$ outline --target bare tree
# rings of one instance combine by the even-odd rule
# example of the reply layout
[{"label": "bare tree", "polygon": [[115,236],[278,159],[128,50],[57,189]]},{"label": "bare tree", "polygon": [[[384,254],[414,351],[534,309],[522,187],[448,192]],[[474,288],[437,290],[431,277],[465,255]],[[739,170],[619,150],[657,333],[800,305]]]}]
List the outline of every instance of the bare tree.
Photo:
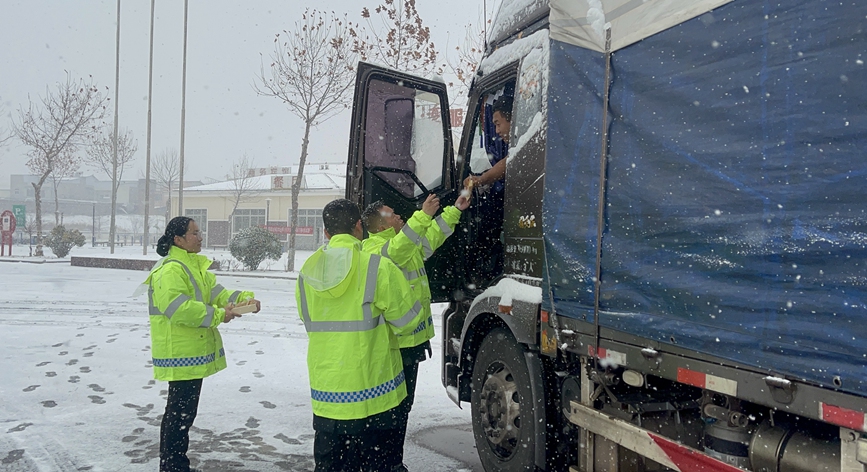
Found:
[{"label": "bare tree", "polygon": [[55,208],[55,225],[61,224],[60,220],[59,203],[59,185],[65,179],[72,176],[79,168],[81,159],[77,156],[77,149],[71,148],[62,153],[62,155],[56,160],[54,168],[50,175],[54,192]]},{"label": "bare tree", "polygon": [[29,255],[33,256],[32,236],[37,229],[37,224],[35,218],[27,219],[25,217],[25,222],[22,226],[24,232],[28,234]]},{"label": "bare tree", "polygon": [[[14,133],[6,128],[5,125],[0,125],[0,148],[14,137]],[[6,110],[5,105],[2,100],[2,96],[0,96],[0,118],[4,118],[4,123],[6,118],[11,118],[11,116],[7,114]]]},{"label": "bare tree", "polygon": [[132,244],[136,244],[136,240],[141,234],[144,228],[144,215],[132,214],[128,216],[128,220],[130,225],[130,229],[133,234],[133,239]]},{"label": "bare tree", "polygon": [[308,9],[291,32],[284,30],[285,39],[278,34],[274,41],[275,49],[272,56],[268,75],[263,65],[254,87],[260,95],[275,97],[283,101],[291,112],[303,120],[305,125],[297,176],[292,184],[292,206],[287,267],[287,271],[294,271],[295,239],[298,215],[298,199],[308,152],[309,136],[311,127],[327,120],[348,106],[350,99],[349,92],[354,82],[354,68],[357,58],[350,43],[350,30],[354,27],[343,17]]},{"label": "bare tree", "polygon": [[365,6],[360,13],[366,21],[368,27],[363,30],[351,29],[354,50],[360,54],[362,60],[371,60],[401,71],[417,74],[431,74],[437,70],[437,51],[430,35],[430,29],[424,25],[416,9],[416,0],[384,0],[384,3],[374,8],[373,13]]},{"label": "bare tree", "polygon": [[233,227],[233,217],[235,212],[240,204],[255,198],[264,190],[260,184],[260,180],[253,177],[250,171],[254,169],[253,161],[245,154],[241,159],[232,166],[232,174],[226,176],[230,182],[230,196],[227,197],[232,205],[232,209],[228,217],[230,223]]},{"label": "bare tree", "polygon": [[90,144],[87,148],[87,161],[89,165],[104,172],[112,183],[109,240],[110,252],[114,254],[114,245],[116,233],[117,194],[126,165],[132,161],[137,150],[137,142],[129,129],[122,129],[117,132],[117,149],[115,153],[114,129],[106,126],[102,128],[90,138]]},{"label": "bare tree", "polygon": [[84,143],[88,134],[92,132],[95,125],[105,114],[105,108],[108,98],[93,84],[92,79],[75,81],[68,74],[65,83],[57,83],[56,90],[46,89],[46,95],[40,99],[41,106],[30,100],[27,109],[19,109],[19,119],[13,123],[13,131],[23,144],[31,148],[27,165],[39,178],[37,182],[32,183],[35,193],[35,202],[37,229],[37,239],[36,256],[42,256],[42,231],[41,190],[45,181],[54,170],[58,160],[64,152]]},{"label": "bare tree", "polygon": [[166,223],[170,220],[171,214],[171,193],[175,184],[178,180],[180,175],[180,165],[177,151],[172,148],[167,148],[156,155],[152,163],[152,174],[158,188],[166,192]]},{"label": "bare tree", "polygon": [[154,220],[150,225],[150,229],[148,230],[153,230],[153,234],[157,234],[158,235],[162,232],[164,228],[167,223],[167,221],[160,221],[160,218],[159,218],[155,216]]},{"label": "bare tree", "polygon": [[104,225],[104,216],[101,215],[96,217],[95,221],[95,225],[94,232],[97,237],[101,237],[102,235],[102,229]]}]

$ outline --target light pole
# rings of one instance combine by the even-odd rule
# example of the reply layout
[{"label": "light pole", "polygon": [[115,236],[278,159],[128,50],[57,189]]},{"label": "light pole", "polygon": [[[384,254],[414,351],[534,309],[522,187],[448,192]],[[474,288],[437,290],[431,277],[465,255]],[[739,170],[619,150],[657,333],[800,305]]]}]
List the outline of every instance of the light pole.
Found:
[{"label": "light pole", "polygon": [[267,198],[265,199],[266,203],[266,227],[269,226],[270,216],[270,210],[271,198]]},{"label": "light pole", "polygon": [[181,120],[180,143],[179,176],[178,203],[178,216],[184,215],[183,196],[184,179],[185,125],[185,108],[186,86],[187,40],[188,0],[184,0],[184,39],[183,44],[182,85]]},{"label": "light pole", "polygon": [[118,149],[119,91],[120,30],[121,10],[121,1],[117,0],[116,52],[116,68],[115,87],[114,116],[112,156],[112,194],[110,224],[110,253],[114,255],[115,249],[116,225],[116,216],[118,181],[118,157],[117,153]]},{"label": "light pole", "polygon": [[148,92],[147,132],[146,174],[145,181],[145,203],[143,255],[147,255],[147,250],[149,242],[149,217],[151,206],[150,200],[151,146],[151,129],[152,107],[153,47],[154,14],[155,0],[151,0],[150,25],[150,39]]},{"label": "light pole", "polygon": [[92,202],[92,247],[96,247],[96,242],[95,233],[96,223],[95,212],[96,202]]}]

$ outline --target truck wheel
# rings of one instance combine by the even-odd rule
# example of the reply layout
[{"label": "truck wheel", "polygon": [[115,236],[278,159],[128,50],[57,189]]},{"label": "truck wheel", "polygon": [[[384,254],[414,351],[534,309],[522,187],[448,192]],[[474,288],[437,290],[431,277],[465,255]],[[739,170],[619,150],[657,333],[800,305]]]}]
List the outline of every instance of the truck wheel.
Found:
[{"label": "truck wheel", "polygon": [[481,461],[487,472],[515,471],[534,471],[535,442],[530,377],[522,349],[509,331],[497,327],[487,335],[480,346],[473,369],[471,405],[474,437]]}]

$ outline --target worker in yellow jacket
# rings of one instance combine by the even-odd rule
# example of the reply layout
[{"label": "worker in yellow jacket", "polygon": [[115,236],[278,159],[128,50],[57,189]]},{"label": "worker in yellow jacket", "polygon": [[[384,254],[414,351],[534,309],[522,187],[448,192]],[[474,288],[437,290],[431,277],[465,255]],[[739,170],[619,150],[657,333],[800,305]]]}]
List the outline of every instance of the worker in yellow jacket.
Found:
[{"label": "worker in yellow jacket", "polygon": [[435,336],[431,308],[431,293],[424,263],[445,241],[453,232],[461,217],[462,211],[469,207],[468,192],[463,192],[454,205],[446,207],[440,215],[434,218],[440,207],[439,198],[432,194],[427,197],[420,210],[416,211],[406,224],[392,208],[379,201],[368,206],[362,217],[369,234],[363,243],[363,250],[368,253],[380,255],[394,262],[401,271],[412,288],[412,300],[421,305],[422,313],[418,323],[409,333],[398,336],[408,395],[400,407],[401,421],[396,451],[389,457],[395,461],[393,471],[400,472],[407,469],[403,465],[403,449],[409,413],[413,405],[419,364],[431,354],[430,340]]},{"label": "worker in yellow jacket", "polygon": [[156,264],[145,282],[149,287],[149,314],[155,379],[169,382],[167,405],[161,424],[160,443],[160,472],[192,472],[187,454],[189,443],[189,432],[197,413],[203,378],[223,370],[227,365],[221,337],[217,327],[242,315],[234,311],[237,306],[255,304],[255,313],[262,307],[254,297],[253,291],[229,291],[216,282],[216,276],[208,270],[212,262],[208,257],[198,255],[202,247],[202,236],[197,223],[189,217],[178,216],[170,221],[158,242],[157,251],[163,258]]},{"label": "worker in yellow jacket", "polygon": [[360,239],[363,235],[359,208],[349,200],[339,199],[324,206],[322,217],[328,243],[309,257],[300,270],[296,288],[296,302],[309,339],[307,358],[313,410],[315,472],[348,471],[390,471],[388,452],[393,451],[398,419],[395,410],[406,396],[405,379],[396,335],[408,334],[419,324],[422,307],[412,296],[408,284],[399,269],[388,259],[362,252]]}]

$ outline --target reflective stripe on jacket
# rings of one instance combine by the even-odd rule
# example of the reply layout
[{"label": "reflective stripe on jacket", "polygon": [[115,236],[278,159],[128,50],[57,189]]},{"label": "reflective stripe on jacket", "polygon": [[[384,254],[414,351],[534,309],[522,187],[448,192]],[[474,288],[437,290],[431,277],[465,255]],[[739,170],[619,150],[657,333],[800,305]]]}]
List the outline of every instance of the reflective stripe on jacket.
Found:
[{"label": "reflective stripe on jacket", "polygon": [[361,419],[389,410],[399,405],[406,395],[401,355],[395,335],[411,332],[421,318],[421,305],[412,299],[409,286],[398,268],[386,259],[361,252],[361,242],[349,234],[334,235],[329,242],[309,257],[301,269],[296,285],[296,301],[309,338],[307,362],[309,371],[313,412],[317,416],[338,420]]},{"label": "reflective stripe on jacket", "polygon": [[429,283],[424,263],[444,242],[452,234],[461,216],[460,210],[453,206],[447,206],[437,218],[432,218],[422,211],[416,211],[399,233],[390,228],[370,235],[363,243],[363,250],[368,253],[381,255],[390,259],[400,268],[412,288],[414,300],[421,304],[423,314],[418,325],[409,333],[398,337],[400,347],[405,348],[417,346],[433,338],[434,330],[432,315],[430,306],[431,298]]},{"label": "reflective stripe on jacket", "polygon": [[168,255],[156,264],[145,282],[149,286],[148,295],[154,374],[156,379],[169,381],[201,379],[226,368],[225,354],[221,337],[217,327],[223,320],[225,313],[224,306],[230,302],[234,303],[254,298],[254,293],[245,291],[230,291],[216,283],[216,276],[207,270],[212,263],[210,259],[172,246]]}]

